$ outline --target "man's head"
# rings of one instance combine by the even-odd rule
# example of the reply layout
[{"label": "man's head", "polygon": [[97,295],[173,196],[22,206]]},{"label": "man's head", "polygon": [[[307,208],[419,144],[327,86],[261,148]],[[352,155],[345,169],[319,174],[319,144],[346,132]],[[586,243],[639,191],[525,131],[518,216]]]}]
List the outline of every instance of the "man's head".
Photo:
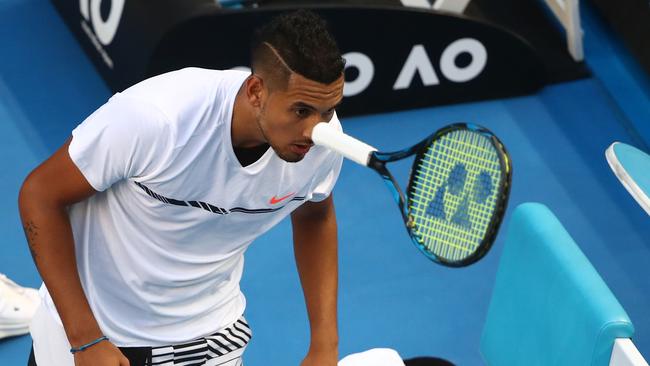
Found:
[{"label": "man's head", "polygon": [[325,22],[311,11],[301,10],[281,15],[256,31],[251,48],[253,74],[247,81],[245,86],[248,99],[255,110],[259,133],[265,143],[270,144],[278,155],[286,161],[294,162],[301,160],[312,143],[309,136],[314,125],[322,121],[329,121],[334,113],[334,108],[341,102],[344,82],[343,71],[345,63],[334,40],[328,31]]}]

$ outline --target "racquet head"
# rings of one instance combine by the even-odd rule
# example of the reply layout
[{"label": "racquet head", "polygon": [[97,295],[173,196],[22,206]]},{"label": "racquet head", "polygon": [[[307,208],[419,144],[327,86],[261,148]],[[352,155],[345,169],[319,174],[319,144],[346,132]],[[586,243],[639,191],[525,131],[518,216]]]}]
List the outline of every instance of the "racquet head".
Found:
[{"label": "racquet head", "polygon": [[509,195],[511,180],[511,161],[503,145],[494,134],[482,127],[469,124],[454,124],[445,127],[435,133],[421,144],[412,167],[407,193],[407,228],[411,237],[418,248],[431,259],[442,264],[455,267],[468,265],[478,260],[485,255],[493,243],[504,214]]}]

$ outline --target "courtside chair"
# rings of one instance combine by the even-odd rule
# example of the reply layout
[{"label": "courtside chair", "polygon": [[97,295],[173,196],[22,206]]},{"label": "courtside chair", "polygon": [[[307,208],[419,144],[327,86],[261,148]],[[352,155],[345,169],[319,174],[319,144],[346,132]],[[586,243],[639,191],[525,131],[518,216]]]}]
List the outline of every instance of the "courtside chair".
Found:
[{"label": "courtside chair", "polygon": [[630,340],[634,333],[634,328],[627,314],[597,272],[559,221],[547,207],[538,203],[526,203],[517,207],[513,213],[498,270],[480,346],[481,353],[488,366],[648,366]]}]

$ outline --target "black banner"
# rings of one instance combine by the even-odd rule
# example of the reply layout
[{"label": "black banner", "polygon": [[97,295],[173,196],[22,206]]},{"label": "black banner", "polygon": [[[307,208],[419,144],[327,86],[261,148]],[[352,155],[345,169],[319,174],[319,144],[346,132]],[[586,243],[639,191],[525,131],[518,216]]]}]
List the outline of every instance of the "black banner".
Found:
[{"label": "black banner", "polygon": [[214,7],[214,0],[81,0],[77,1],[63,0],[52,0],[55,6],[101,74],[113,91],[120,91],[143,79],[146,74],[152,53],[164,35],[176,26]]},{"label": "black banner", "polygon": [[621,0],[617,1],[603,0],[592,0],[601,14],[623,38],[626,44],[650,77],[650,2],[647,0]]},{"label": "black banner", "polygon": [[[327,19],[347,61],[345,99],[339,111],[345,114],[365,114],[526,94],[535,91],[545,83],[544,67],[529,44],[521,38],[501,28],[465,17],[425,10],[388,6],[383,7],[343,5],[333,1],[323,5],[306,5]],[[53,0],[63,17],[74,32],[112,90],[119,91],[149,76],[188,66],[224,69],[249,65],[249,41],[253,30],[273,16],[293,8],[289,7],[248,8],[233,10],[220,9],[213,0],[141,0],[137,1],[115,0],[110,1],[92,0]]]}]

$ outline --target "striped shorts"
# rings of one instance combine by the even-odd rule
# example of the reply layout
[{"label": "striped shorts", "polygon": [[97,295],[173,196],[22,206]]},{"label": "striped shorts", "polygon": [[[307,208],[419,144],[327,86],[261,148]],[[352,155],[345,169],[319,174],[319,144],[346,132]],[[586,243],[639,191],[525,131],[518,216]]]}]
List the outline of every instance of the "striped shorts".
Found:
[{"label": "striped shorts", "polygon": [[[129,359],[131,366],[147,366],[151,365],[162,366],[243,366],[242,356],[252,336],[251,330],[243,315],[234,323],[208,336],[183,343],[166,346],[152,347],[119,347],[120,351]],[[74,366],[74,359],[69,351],[70,347],[63,327],[50,313],[45,306],[41,305],[32,319],[30,330],[34,343],[27,366]],[[0,359],[0,366],[4,364]]]},{"label": "striped shorts", "polygon": [[180,344],[151,348],[151,353],[150,360],[146,365],[158,366],[243,366],[242,356],[252,336],[251,330],[243,316],[231,325],[211,335],[192,341]]}]

